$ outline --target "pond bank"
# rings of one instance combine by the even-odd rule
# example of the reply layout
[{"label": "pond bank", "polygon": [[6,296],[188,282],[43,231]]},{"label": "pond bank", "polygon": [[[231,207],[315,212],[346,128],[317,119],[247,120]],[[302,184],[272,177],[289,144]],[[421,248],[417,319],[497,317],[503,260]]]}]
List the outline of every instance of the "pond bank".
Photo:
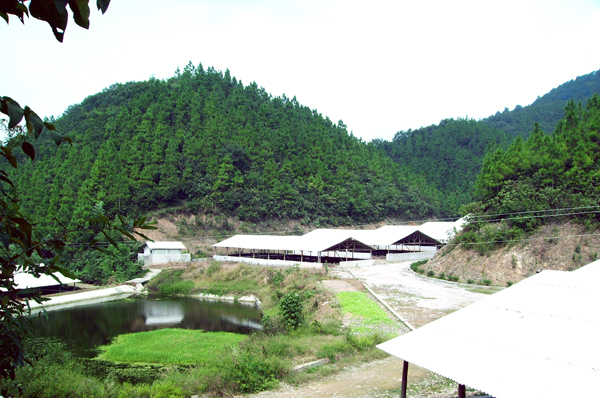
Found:
[{"label": "pond bank", "polygon": [[61,295],[52,297],[40,304],[34,301],[29,302],[32,313],[36,313],[44,309],[60,309],[78,305],[85,305],[126,298],[132,295],[141,294],[144,290],[143,284],[147,282],[161,272],[161,269],[148,269],[146,273],[143,277],[138,278],[125,282],[121,285],[109,288],[100,289]]},{"label": "pond bank", "polygon": [[128,285],[115,286],[116,287],[58,296],[52,297],[40,304],[36,302],[32,301],[29,304],[33,314],[49,307],[53,307],[50,309],[59,309],[79,305],[84,305],[125,298],[135,294],[140,294],[144,288],[140,286],[136,287]]}]

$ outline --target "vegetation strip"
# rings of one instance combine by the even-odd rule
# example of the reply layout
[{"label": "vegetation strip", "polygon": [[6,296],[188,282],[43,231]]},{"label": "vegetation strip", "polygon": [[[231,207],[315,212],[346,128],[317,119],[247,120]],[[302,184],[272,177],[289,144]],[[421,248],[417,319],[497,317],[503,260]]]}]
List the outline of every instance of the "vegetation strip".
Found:
[{"label": "vegetation strip", "polygon": [[[405,325],[406,325],[411,331],[416,329],[407,321],[394,310],[380,297],[371,289],[364,283],[363,282],[363,286],[381,303],[395,316]],[[353,277],[358,280],[358,279],[351,270],[348,270]]]}]

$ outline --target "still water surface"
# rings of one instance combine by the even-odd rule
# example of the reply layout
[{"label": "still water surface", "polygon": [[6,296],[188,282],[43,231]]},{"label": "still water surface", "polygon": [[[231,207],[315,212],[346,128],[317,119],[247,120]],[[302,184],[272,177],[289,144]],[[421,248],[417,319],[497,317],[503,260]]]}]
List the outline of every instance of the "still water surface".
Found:
[{"label": "still water surface", "polygon": [[260,312],[256,307],[239,303],[200,300],[192,298],[165,299],[148,297],[141,299],[131,299],[106,302],[48,311],[47,318],[44,314],[32,316],[36,335],[42,337],[57,337],[70,344],[78,356],[91,357],[96,355],[95,347],[109,343],[113,337],[122,334],[168,328],[201,329],[207,331],[223,331],[246,334],[260,327]]}]

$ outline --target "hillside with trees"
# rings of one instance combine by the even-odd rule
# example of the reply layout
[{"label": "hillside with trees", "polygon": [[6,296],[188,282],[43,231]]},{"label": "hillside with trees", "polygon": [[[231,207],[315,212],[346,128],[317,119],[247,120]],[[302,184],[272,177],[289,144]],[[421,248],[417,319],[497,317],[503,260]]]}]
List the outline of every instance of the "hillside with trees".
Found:
[{"label": "hillside with trees", "polygon": [[439,193],[439,214],[445,217],[451,217],[457,215],[461,206],[474,200],[475,181],[482,167],[485,154],[498,148],[506,149],[511,141],[518,136],[526,138],[534,131],[539,132],[552,133],[557,123],[565,114],[565,108],[571,99],[577,102],[586,102],[593,94],[600,93],[600,70],[563,84],[536,100],[533,104],[523,107],[518,105],[512,112],[507,109],[503,112],[479,121],[471,119],[445,119],[438,124],[413,130],[398,132],[392,141],[375,141],[398,165],[402,169],[410,173],[420,173],[424,179],[435,186]]},{"label": "hillside with trees", "polygon": [[584,107],[572,101],[568,102],[565,117],[559,121],[553,134],[545,135],[538,125],[527,139],[517,136],[506,149],[499,148],[485,155],[484,165],[475,185],[475,201],[463,208],[472,222],[425,268],[431,273],[457,276],[466,280],[479,281],[483,278],[495,284],[509,285],[544,269],[573,270],[599,258],[598,239],[600,187],[600,95],[594,95]]},{"label": "hillside with trees", "polygon": [[40,142],[36,147],[36,160],[24,164],[13,177],[20,186],[29,187],[21,192],[22,209],[40,222],[40,230],[50,233],[58,220],[65,226],[74,225],[86,219],[98,208],[110,215],[118,213],[127,215],[148,214],[158,209],[167,208],[182,212],[227,214],[242,220],[290,219],[334,225],[376,221],[389,217],[401,219],[423,218],[437,214],[436,191],[413,173],[400,170],[380,149],[349,134],[341,120],[337,123],[285,96],[274,98],[255,83],[245,85],[230,74],[189,64],[183,71],[168,79],[114,85],[70,108],[58,120],[52,121],[58,130],[72,139],[73,146],[64,145],[55,150]]},{"label": "hillside with trees", "polygon": [[434,185],[439,193],[438,201],[440,214],[445,217],[452,217],[458,214],[459,207],[471,201],[474,184],[476,178],[480,171],[482,160],[488,147],[505,146],[509,143],[509,137],[502,131],[492,128],[472,119],[445,119],[440,124],[413,130],[398,132],[391,142],[377,140],[376,145],[383,149],[400,168],[408,173],[417,173],[422,175],[423,179]]},{"label": "hillside with trees", "polygon": [[570,100],[584,103],[595,94],[600,93],[600,70],[580,76],[553,89],[548,93],[538,98],[530,105],[524,107],[519,105],[512,111],[506,109],[481,121],[487,125],[504,131],[512,137],[519,135],[526,139],[533,130],[533,126],[536,122],[544,132],[551,133],[554,129],[556,124],[565,114],[565,108]]}]

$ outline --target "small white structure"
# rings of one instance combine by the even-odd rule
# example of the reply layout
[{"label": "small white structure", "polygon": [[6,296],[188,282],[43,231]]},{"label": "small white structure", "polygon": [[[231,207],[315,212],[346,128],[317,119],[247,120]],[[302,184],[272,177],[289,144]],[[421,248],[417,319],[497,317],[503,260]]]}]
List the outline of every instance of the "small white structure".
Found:
[{"label": "small white structure", "polygon": [[143,262],[145,265],[162,264],[170,262],[191,262],[191,254],[182,252],[187,249],[182,242],[170,241],[155,241],[157,242],[147,241],[143,254],[138,254],[138,261]]}]

